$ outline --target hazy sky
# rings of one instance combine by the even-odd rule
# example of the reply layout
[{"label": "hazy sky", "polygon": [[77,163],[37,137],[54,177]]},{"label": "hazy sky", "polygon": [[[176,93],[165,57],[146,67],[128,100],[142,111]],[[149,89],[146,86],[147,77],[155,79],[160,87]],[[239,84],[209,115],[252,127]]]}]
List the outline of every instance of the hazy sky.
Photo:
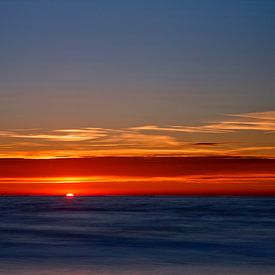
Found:
[{"label": "hazy sky", "polygon": [[[224,122],[226,114],[246,114],[250,113],[267,114],[266,112],[275,110],[274,74],[275,54],[275,1],[269,0],[234,1],[220,0],[164,0],[101,0],[95,1],[73,0],[24,0],[0,0],[0,120],[1,130],[40,128],[34,139],[56,141],[46,130],[64,129],[101,128],[92,139],[101,137],[106,131],[112,135],[108,144],[122,143],[127,140],[126,147],[137,145],[143,139],[144,143],[154,138],[154,133],[146,139],[143,131],[134,137],[128,128],[137,126],[154,125],[161,127],[179,125],[184,127]],[[17,138],[17,148],[25,147],[25,151],[30,150],[28,141],[33,138],[33,134],[4,133],[0,136],[7,138]],[[232,141],[232,136],[203,138],[198,133],[191,138],[187,136],[180,141],[203,142]],[[252,142],[259,141],[261,146],[274,146],[269,137],[263,141],[257,136]],[[177,131],[172,137],[162,134],[160,141],[172,145]],[[5,140],[1,142],[4,150],[14,147],[14,139],[9,143]],[[114,129],[123,129],[124,138],[113,137]],[[272,113],[271,125],[263,131],[274,130],[275,113]],[[238,142],[247,136],[233,136]],[[61,146],[57,144],[51,145],[52,150]],[[40,143],[38,147],[47,145]]]}]

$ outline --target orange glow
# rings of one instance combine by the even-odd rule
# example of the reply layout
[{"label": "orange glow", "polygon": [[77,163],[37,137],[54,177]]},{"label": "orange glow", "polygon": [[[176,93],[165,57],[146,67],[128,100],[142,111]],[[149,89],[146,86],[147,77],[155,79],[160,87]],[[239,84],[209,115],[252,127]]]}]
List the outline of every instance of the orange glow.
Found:
[{"label": "orange glow", "polygon": [[75,193],[79,196],[100,195],[275,195],[275,160],[269,159],[217,158],[182,158],[178,157],[170,158],[164,157],[142,158],[114,158],[110,157],[106,158],[98,158],[76,159],[42,160],[4,159],[0,160],[0,195],[54,195],[70,197]]},{"label": "orange glow", "polygon": [[134,126],[126,128],[98,128],[93,127],[83,128],[32,129],[0,129],[0,158],[56,159],[57,158],[78,158],[94,156],[214,156],[218,155],[275,158],[275,145],[274,141],[275,135],[275,111],[266,111],[268,112],[230,114],[225,116],[212,122],[198,122],[188,125],[183,124],[175,125],[159,125],[155,124]]},{"label": "orange glow", "polygon": [[20,195],[26,194],[35,195],[62,195],[65,193],[67,198],[73,197],[75,193],[66,193],[66,190],[72,190],[79,195],[158,195],[246,195],[275,195],[275,176],[270,174],[260,175],[245,174],[232,176],[226,175],[204,175],[172,177],[112,177],[110,176],[93,178],[83,177],[77,177],[74,181],[71,177],[67,179],[63,177],[59,178],[5,178],[0,180],[0,187],[1,193]]}]

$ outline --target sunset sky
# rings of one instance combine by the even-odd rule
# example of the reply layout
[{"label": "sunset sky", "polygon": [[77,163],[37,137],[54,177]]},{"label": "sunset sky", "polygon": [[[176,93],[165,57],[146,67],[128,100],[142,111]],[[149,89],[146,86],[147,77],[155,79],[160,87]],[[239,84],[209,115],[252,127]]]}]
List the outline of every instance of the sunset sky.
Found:
[{"label": "sunset sky", "polygon": [[2,0],[0,7],[0,194],[32,194],[60,195],[70,191],[82,195],[189,194],[275,194],[275,6],[275,1],[177,0],[97,0],[93,1],[53,0]]}]

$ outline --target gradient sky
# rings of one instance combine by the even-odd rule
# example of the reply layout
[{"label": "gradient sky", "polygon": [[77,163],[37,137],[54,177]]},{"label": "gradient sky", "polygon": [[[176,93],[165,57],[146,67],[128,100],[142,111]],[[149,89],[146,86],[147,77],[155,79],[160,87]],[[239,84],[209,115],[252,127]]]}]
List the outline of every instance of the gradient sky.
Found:
[{"label": "gradient sky", "polygon": [[230,1],[224,0],[92,0],[0,0],[0,158],[74,158],[102,156],[179,157],[184,156],[189,158],[201,156],[275,158],[275,2],[271,0]]},{"label": "gradient sky", "polygon": [[78,195],[270,195],[275,196],[274,172],[275,166],[275,159],[257,159],[213,157],[155,157],[151,158],[137,157],[94,157],[96,158],[39,159],[0,159],[0,194],[11,195],[62,195],[68,193],[74,193]]}]

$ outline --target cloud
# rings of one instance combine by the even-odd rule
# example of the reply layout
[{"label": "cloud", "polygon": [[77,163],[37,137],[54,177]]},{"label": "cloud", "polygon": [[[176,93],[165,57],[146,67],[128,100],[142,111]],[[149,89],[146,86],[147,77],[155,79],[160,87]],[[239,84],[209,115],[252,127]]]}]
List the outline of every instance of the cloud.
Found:
[{"label": "cloud", "polygon": [[123,131],[119,133],[111,135],[107,138],[104,141],[105,144],[112,144],[113,146],[117,145],[122,146],[134,146],[153,147],[174,146],[178,146],[180,143],[176,141],[174,137],[166,135],[154,134],[143,134],[131,131]]},{"label": "cloud", "polygon": [[[139,131],[158,131],[177,132],[187,133],[202,132],[213,132],[213,129],[207,126],[178,126],[180,125],[174,126],[167,126],[149,125],[145,125],[143,126],[132,127],[128,129],[130,130]],[[222,130],[217,131],[217,129],[216,128],[215,133],[220,132],[228,132],[224,130]]]},{"label": "cloud", "polygon": [[[0,130],[0,158],[7,157],[48,158],[97,156],[118,155],[128,156],[175,155],[179,156],[206,155],[227,155],[234,156],[239,155],[243,156],[246,155],[275,157],[275,139],[272,141],[270,134],[275,133],[275,111],[237,114],[232,114],[226,115],[222,120],[199,125],[171,125],[165,126],[147,125],[125,128],[119,128],[115,129],[94,127],[55,129],[50,130],[36,129],[22,129]],[[253,135],[248,134],[247,131],[253,131]]]},{"label": "cloud", "polygon": [[212,146],[210,147],[214,146],[218,146],[223,144],[222,143],[212,142],[199,142],[197,143],[192,143],[192,145],[197,146]]},{"label": "cloud", "polygon": [[39,132],[39,130],[23,130],[17,131],[19,130],[7,131],[2,131],[0,132],[0,136],[5,137],[11,138],[32,139],[38,139],[52,141],[82,141],[94,139],[101,137],[106,136],[106,131],[105,129],[95,128],[85,128],[83,129],[60,129],[48,131],[45,131]]},{"label": "cloud", "polygon": [[231,114],[231,116],[235,116],[240,117],[238,116],[245,117],[255,119],[259,119],[275,121],[275,111],[266,111],[264,112],[253,112],[249,113],[237,114],[238,115]]},{"label": "cloud", "polygon": [[129,128],[132,130],[141,131],[166,131],[173,132],[194,133],[198,132],[207,133],[226,133],[240,131],[260,131],[271,132],[275,131],[275,111],[270,111],[266,112],[249,113],[237,114],[227,114],[223,120],[202,125],[192,126],[179,125],[175,126],[167,126],[147,125]]}]

